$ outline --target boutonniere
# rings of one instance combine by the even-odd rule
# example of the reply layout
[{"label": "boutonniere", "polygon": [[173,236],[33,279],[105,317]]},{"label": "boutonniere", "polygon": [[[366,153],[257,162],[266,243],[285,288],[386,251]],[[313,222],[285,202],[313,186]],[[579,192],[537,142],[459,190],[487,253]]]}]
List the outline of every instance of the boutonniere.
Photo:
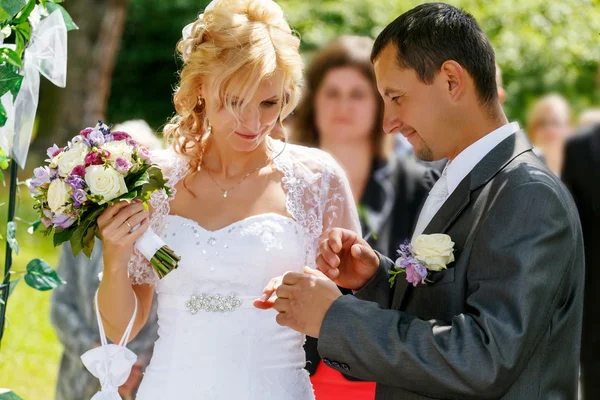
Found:
[{"label": "boutonniere", "polygon": [[394,268],[388,272],[390,275],[390,287],[393,287],[397,275],[405,272],[407,281],[415,287],[420,284],[426,284],[431,282],[428,278],[430,273],[447,269],[447,266],[455,260],[454,255],[454,243],[448,235],[442,234],[433,234],[429,235],[420,235],[411,243],[407,240],[400,246],[398,251],[399,257],[396,261]]}]

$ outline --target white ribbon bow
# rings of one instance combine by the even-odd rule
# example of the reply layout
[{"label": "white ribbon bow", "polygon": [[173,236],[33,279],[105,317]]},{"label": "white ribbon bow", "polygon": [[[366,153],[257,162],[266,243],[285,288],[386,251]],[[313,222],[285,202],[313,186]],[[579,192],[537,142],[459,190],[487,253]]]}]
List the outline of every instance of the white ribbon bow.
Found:
[{"label": "white ribbon bow", "polygon": [[24,77],[19,91],[13,105],[11,92],[4,95],[1,100],[8,116],[5,126],[0,128],[0,144],[8,155],[11,147],[14,160],[24,169],[29,147],[39,98],[40,74],[59,87],[66,87],[67,59],[67,30],[61,10],[56,10],[33,28],[30,42],[24,53],[23,68],[19,73]]},{"label": "white ribbon bow", "polygon": [[115,344],[107,344],[88,351],[80,357],[85,367],[100,381],[102,390],[93,396],[91,400],[122,400],[118,392],[118,388],[126,382],[138,357],[130,350],[123,346]]}]

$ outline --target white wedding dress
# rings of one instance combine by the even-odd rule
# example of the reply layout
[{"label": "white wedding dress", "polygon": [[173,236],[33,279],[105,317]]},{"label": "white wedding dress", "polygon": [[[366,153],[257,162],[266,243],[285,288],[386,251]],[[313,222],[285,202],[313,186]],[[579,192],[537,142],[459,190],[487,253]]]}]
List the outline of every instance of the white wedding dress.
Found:
[{"label": "white wedding dress", "polygon": [[[154,210],[150,225],[181,258],[180,267],[159,281],[146,260],[137,252],[129,266],[131,283],[155,283],[158,296],[159,335],[150,364],[147,368],[137,396],[140,400],[163,399],[283,400],[288,399],[308,400],[314,397],[308,374],[305,370],[304,336],[275,322],[276,310],[258,310],[252,305],[270,279],[289,271],[301,271],[305,265],[314,266],[320,236],[334,225],[359,231],[360,227],[353,199],[344,173],[328,154],[317,150],[283,143],[269,138],[277,153],[283,151],[273,162],[281,174],[282,186],[287,196],[287,209],[291,217],[270,213],[252,216],[215,231],[206,230],[192,220],[169,213],[169,201],[164,192],[156,192],[150,201]],[[163,151],[153,159],[167,172],[170,186],[174,187],[187,171],[187,161],[171,151]]]}]

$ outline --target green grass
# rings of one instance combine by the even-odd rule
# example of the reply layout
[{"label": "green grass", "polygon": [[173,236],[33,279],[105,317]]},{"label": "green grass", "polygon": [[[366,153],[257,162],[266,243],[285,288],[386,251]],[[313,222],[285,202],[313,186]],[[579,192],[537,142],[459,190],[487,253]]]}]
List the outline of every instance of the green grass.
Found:
[{"label": "green grass", "polygon": [[[50,323],[49,314],[51,292],[39,292],[29,287],[22,279],[8,300],[7,320],[0,350],[0,387],[10,388],[24,400],[43,400],[54,399],[55,388],[62,346],[58,340]],[[15,256],[12,271],[23,271],[30,260],[34,258],[44,258],[52,267],[57,265],[59,251],[53,248],[51,237],[45,237],[38,233],[28,234],[26,223],[17,223],[17,237],[20,247],[19,255]],[[18,217],[30,221],[37,219],[31,207],[32,203],[26,188],[21,189],[22,198],[16,213]],[[6,237],[6,224],[7,204],[0,207],[0,235]],[[4,271],[5,241],[0,239],[0,271]],[[6,201],[8,189],[0,185],[0,204]]]}]

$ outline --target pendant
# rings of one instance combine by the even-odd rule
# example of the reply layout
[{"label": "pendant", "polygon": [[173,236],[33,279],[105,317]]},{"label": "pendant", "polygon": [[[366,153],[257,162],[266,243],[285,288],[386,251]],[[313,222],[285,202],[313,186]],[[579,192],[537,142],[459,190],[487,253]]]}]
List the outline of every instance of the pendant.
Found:
[{"label": "pendant", "polygon": [[223,198],[227,198],[228,196],[228,191],[224,191],[223,194]]}]

